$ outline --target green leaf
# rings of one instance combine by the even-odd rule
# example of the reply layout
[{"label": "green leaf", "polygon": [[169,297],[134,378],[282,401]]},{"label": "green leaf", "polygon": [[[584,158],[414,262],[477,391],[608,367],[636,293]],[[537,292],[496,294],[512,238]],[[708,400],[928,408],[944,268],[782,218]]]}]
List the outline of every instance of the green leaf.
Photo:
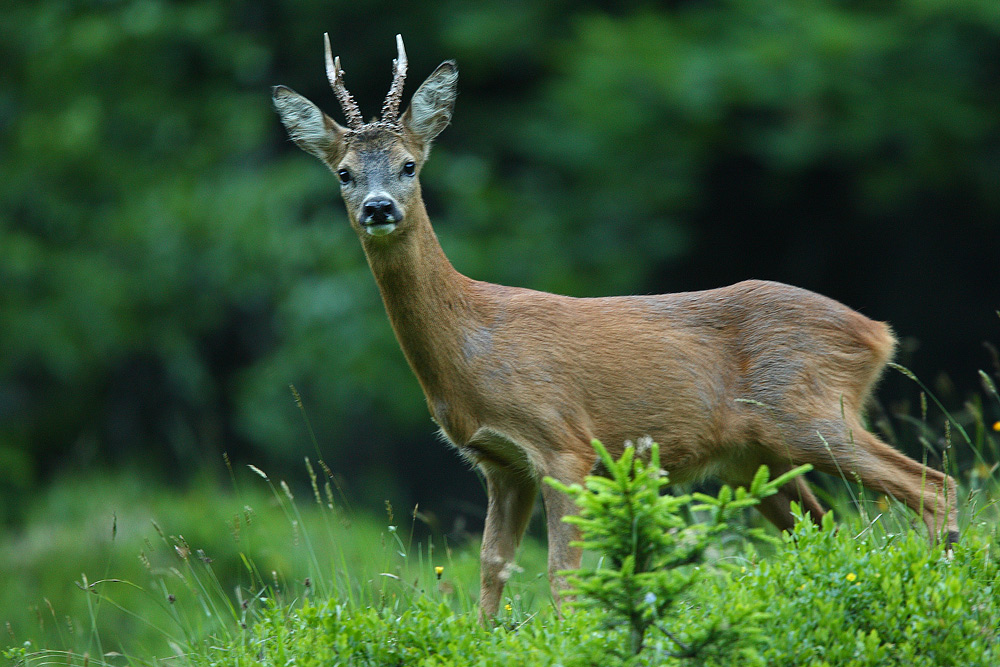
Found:
[{"label": "green leaf", "polygon": [[762,487],[767,483],[769,475],[769,469],[767,465],[761,465],[758,469],[754,477],[750,486],[750,493],[759,496],[761,492]]},{"label": "green leaf", "polygon": [[811,464],[804,464],[793,469],[783,474],[771,481],[771,483],[775,488],[779,488],[793,479],[814,469]]}]

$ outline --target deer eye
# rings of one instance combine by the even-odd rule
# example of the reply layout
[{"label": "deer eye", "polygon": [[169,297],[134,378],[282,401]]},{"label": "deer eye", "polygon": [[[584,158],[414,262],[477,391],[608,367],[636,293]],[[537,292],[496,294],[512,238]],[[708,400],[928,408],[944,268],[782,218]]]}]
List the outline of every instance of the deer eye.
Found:
[{"label": "deer eye", "polygon": [[337,171],[337,175],[341,183],[346,185],[352,181],[352,177],[350,172],[346,169],[341,169]]},{"label": "deer eye", "polygon": [[415,162],[411,161],[407,161],[403,166],[402,173],[407,176],[414,176],[415,172],[415,166],[416,168]]}]

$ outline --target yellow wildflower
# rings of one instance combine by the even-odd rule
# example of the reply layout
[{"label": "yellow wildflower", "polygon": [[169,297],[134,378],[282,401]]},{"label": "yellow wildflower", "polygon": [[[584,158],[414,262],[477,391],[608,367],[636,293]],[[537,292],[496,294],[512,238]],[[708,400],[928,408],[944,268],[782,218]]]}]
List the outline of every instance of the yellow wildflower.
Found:
[{"label": "yellow wildflower", "polygon": [[509,603],[505,605],[505,610],[509,612],[512,610],[512,607]]},{"label": "yellow wildflower", "polygon": [[857,577],[856,577],[855,573],[851,572],[846,575],[846,579],[850,582],[851,582],[855,581]]},{"label": "yellow wildflower", "polygon": [[444,570],[444,566],[435,566],[434,570],[436,575],[437,579],[441,579]]},{"label": "yellow wildflower", "polygon": [[992,427],[994,431],[1000,432],[1000,421],[998,421],[994,423]]}]

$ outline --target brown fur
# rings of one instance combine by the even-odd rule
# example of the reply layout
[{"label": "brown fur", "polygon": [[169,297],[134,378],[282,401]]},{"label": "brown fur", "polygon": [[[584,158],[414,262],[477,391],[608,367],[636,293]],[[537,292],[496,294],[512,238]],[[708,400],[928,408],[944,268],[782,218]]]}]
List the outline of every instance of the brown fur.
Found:
[{"label": "brown fur", "polygon": [[[957,536],[953,480],[898,453],[864,428],[858,415],[896,345],[889,328],[819,294],[775,282],[749,281],[707,291],[661,295],[579,299],[476,281],[459,274],[445,257],[426,214],[417,181],[398,178],[399,165],[410,159],[422,164],[431,141],[450,119],[455,72],[446,62],[415,95],[412,108],[402,118],[402,134],[375,127],[352,133],[321,114],[305,132],[298,125],[309,102],[284,89],[275,89],[276,105],[294,137],[316,137],[319,128],[330,128],[322,139],[303,147],[324,160],[333,171],[349,169],[357,181],[342,191],[352,225],[357,231],[399,343],[426,396],[429,410],[450,442],[483,472],[487,482],[488,510],[482,545],[481,613],[493,617],[539,489],[547,511],[550,575],[555,596],[564,584],[557,571],[579,567],[580,551],[569,545],[577,533],[561,519],[575,510],[567,497],[539,483],[544,476],[579,484],[596,464],[591,439],[599,439],[618,457],[626,441],[648,435],[661,445],[661,459],[672,480],[685,481],[713,474],[732,484],[747,484],[760,464],[769,464],[774,475],[806,462],[824,472],[856,479],[873,490],[891,494],[921,514],[932,535]],[[790,503],[795,500],[817,520],[824,511],[801,477],[758,507],[780,529],[791,529]],[[390,196],[403,217],[385,237],[367,234],[361,219],[364,203],[375,196]],[[412,118],[430,118],[440,116],[431,128],[414,126]]]}]

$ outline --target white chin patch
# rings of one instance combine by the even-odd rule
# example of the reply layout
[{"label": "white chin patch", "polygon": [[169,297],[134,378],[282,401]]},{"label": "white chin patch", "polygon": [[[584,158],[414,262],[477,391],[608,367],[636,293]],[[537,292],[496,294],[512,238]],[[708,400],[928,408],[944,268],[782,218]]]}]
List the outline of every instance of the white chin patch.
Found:
[{"label": "white chin patch", "polygon": [[377,224],[365,225],[364,228],[368,235],[379,237],[387,235],[394,231],[396,227],[396,223],[386,223],[382,224]]}]

